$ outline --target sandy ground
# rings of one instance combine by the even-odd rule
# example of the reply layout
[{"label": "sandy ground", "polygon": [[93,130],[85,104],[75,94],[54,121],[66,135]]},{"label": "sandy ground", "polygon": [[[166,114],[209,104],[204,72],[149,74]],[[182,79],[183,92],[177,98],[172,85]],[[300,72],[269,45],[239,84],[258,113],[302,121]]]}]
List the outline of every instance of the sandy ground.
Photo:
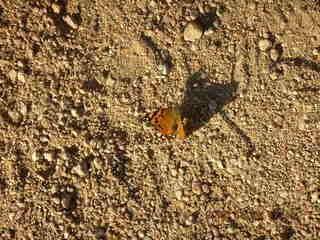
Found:
[{"label": "sandy ground", "polygon": [[[318,0],[210,1],[144,0],[116,1],[100,0],[22,1],[0,0],[0,239],[109,239],[250,239],[261,240],[282,239],[320,239],[320,56],[320,5]],[[144,122],[142,117],[158,108],[179,106],[182,110],[188,137],[184,142],[173,136],[165,137]]]}]

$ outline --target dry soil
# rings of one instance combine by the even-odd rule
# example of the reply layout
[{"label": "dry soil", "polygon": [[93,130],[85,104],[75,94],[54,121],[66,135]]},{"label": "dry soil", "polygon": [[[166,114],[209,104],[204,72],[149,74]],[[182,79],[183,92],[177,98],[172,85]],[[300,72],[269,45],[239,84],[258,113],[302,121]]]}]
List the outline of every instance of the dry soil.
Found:
[{"label": "dry soil", "polygon": [[[267,240],[320,239],[320,99],[320,3],[316,0],[295,0],[291,1],[271,0],[216,0],[186,1],[170,0],[63,0],[59,1],[39,0],[0,0],[0,239],[156,239],[244,239]],[[145,115],[159,108],[175,106],[181,108],[188,137],[184,142],[174,136],[165,137],[142,121]]]}]

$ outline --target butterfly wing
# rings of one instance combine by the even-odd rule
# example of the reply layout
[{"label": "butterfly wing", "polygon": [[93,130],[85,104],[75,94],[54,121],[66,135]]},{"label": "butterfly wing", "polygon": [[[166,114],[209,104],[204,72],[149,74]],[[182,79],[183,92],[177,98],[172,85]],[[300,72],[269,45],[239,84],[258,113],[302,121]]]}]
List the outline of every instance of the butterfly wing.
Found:
[{"label": "butterfly wing", "polygon": [[186,135],[184,129],[184,127],[181,120],[179,125],[178,123],[178,134],[181,140],[182,138],[182,140],[186,139]]},{"label": "butterfly wing", "polygon": [[167,108],[162,108],[164,109],[160,109],[154,113],[150,120],[150,123],[155,126],[155,128],[165,135],[170,135],[174,133],[177,129],[177,125],[175,117],[172,112],[171,109]]},{"label": "butterfly wing", "polygon": [[177,106],[176,108],[172,108],[172,113],[174,116],[175,121],[176,121],[177,126],[177,130],[178,136],[181,137],[179,138],[183,140],[187,137],[186,136],[184,129],[184,125],[183,122],[181,118],[181,113],[179,108]]},{"label": "butterfly wing", "polygon": [[162,108],[155,112],[150,118],[150,123],[155,126],[155,128],[163,134],[166,135],[171,135],[177,132],[178,132],[178,134],[181,139],[185,139],[186,137],[180,112],[177,108]]}]

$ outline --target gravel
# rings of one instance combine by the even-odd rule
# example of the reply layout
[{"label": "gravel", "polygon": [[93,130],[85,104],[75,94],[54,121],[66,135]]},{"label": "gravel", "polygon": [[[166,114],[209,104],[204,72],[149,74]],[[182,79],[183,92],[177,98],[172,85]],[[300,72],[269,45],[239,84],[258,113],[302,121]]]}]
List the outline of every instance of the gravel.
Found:
[{"label": "gravel", "polygon": [[187,41],[195,41],[201,38],[203,33],[203,30],[200,24],[199,24],[195,21],[191,21],[193,22],[189,22],[185,28],[184,33],[184,40]]},{"label": "gravel", "polygon": [[[319,113],[319,28],[320,16],[317,6],[307,1],[278,1],[276,6],[270,1],[257,1],[247,4],[243,1],[127,1],[125,5],[118,1],[1,1],[0,42],[1,47],[0,72],[0,239],[257,239],[319,239]],[[188,137],[184,142],[174,136],[166,137],[143,121],[146,114],[161,108],[175,106],[181,108]]]}]

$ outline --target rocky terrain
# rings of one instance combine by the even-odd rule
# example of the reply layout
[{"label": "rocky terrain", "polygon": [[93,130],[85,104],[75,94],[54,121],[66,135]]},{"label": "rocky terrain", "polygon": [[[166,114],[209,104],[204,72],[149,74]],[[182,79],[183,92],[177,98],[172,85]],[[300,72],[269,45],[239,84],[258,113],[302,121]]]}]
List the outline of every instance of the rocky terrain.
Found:
[{"label": "rocky terrain", "polygon": [[[114,0],[60,0],[18,1],[0,0],[0,239],[109,239],[176,239],[243,239],[266,240],[320,239],[320,1],[242,0],[183,0]],[[145,115],[159,108],[179,106],[182,110],[188,137],[184,142],[175,136],[165,137],[142,121]]]}]

